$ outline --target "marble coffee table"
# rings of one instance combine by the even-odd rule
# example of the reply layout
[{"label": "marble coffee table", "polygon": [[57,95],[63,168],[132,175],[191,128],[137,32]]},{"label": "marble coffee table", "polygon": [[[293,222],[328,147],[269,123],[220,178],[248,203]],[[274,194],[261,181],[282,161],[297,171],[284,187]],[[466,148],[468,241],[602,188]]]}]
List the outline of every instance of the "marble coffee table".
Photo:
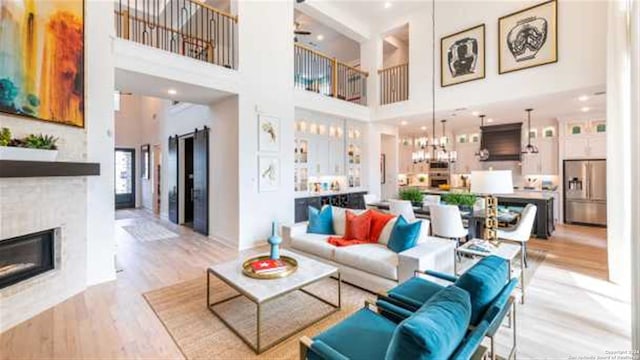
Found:
[{"label": "marble coffee table", "polygon": [[[285,255],[295,258],[299,264],[296,271],[287,277],[275,279],[255,279],[242,274],[242,265],[247,258],[261,254],[254,251],[240,253],[237,259],[212,266],[207,269],[207,307],[215,315],[232,331],[258,354],[276,345],[285,340],[295,333],[315,323],[340,310],[341,306],[341,278],[338,268],[286,250],[282,250],[280,255]],[[333,310],[321,317],[290,331],[284,335],[266,345],[261,343],[261,325],[263,308],[266,303],[296,291],[300,291],[331,306]],[[232,300],[243,295],[257,306],[256,338],[255,342],[241,334],[239,330],[216,311],[215,306]],[[331,276],[337,277],[337,304],[323,298],[302,288]],[[216,277],[238,292],[236,295],[212,303],[210,281],[212,275]]]}]

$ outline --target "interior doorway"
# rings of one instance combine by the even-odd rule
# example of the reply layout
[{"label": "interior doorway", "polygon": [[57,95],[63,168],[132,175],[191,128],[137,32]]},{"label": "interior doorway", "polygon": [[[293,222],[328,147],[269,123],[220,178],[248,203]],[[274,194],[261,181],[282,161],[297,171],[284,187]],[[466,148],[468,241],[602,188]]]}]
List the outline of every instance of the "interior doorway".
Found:
[{"label": "interior doorway", "polygon": [[162,176],[162,151],[160,145],[153,145],[153,157],[152,161],[153,167],[153,185],[152,194],[153,210],[155,214],[159,215],[161,211]]},{"label": "interior doorway", "polygon": [[193,136],[189,136],[182,139],[183,153],[183,162],[184,166],[181,172],[181,177],[184,185],[183,198],[184,204],[182,205],[184,210],[183,213],[182,223],[186,226],[193,227],[194,209],[194,171]]},{"label": "interior doorway", "polygon": [[135,185],[135,149],[127,148],[116,148],[114,157],[115,165],[115,179],[114,183],[115,189],[115,209],[136,208]]},{"label": "interior doorway", "polygon": [[197,130],[192,133],[169,137],[168,179],[169,199],[169,219],[174,223],[192,227],[194,231],[207,235],[209,231],[209,130],[206,126],[203,130]]}]

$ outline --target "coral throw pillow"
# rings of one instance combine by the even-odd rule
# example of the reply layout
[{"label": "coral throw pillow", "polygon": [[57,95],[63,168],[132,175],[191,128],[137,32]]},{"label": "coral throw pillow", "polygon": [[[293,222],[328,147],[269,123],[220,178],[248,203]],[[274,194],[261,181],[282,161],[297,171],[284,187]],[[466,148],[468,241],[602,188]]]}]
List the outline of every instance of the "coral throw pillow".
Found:
[{"label": "coral throw pillow", "polygon": [[369,237],[370,241],[375,243],[379,242],[379,238],[383,230],[389,221],[395,217],[394,215],[373,210],[370,210],[371,214],[371,223]]},{"label": "coral throw pillow", "polygon": [[370,241],[371,211],[366,211],[360,215],[356,215],[352,212],[347,210],[346,212],[346,226],[344,238],[346,240],[351,240]]}]

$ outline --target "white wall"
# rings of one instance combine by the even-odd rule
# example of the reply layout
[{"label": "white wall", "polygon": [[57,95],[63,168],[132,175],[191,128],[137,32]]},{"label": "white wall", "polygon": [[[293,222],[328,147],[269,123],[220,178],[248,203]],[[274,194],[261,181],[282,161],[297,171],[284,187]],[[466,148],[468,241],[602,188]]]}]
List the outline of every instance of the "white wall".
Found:
[{"label": "white wall", "polygon": [[[366,157],[364,160],[364,168],[362,172],[366,174],[365,178],[368,184],[368,189],[369,193],[377,195],[382,198],[384,194],[381,183],[380,164],[380,155],[383,151],[382,135],[395,138],[395,144],[397,144],[398,136],[398,127],[380,123],[368,123],[365,135],[365,151]],[[393,164],[389,165],[389,161],[387,161],[387,183],[391,178],[394,185],[396,182],[398,170],[398,165],[397,161]],[[397,159],[397,153],[394,158]]]},{"label": "white wall", "polygon": [[[293,27],[293,2],[280,1],[276,2],[242,1],[237,3],[238,14],[241,21],[238,32],[240,47],[240,57],[239,70],[241,74],[238,121],[239,125],[238,154],[239,182],[239,248],[245,248],[264,243],[270,232],[272,220],[289,224],[294,221],[293,201],[294,197],[293,154],[294,142],[293,72],[293,43],[290,38]],[[280,189],[272,192],[258,192],[258,134],[257,117],[261,112],[280,118],[281,149],[280,154]],[[269,41],[264,41],[264,34],[269,34]]]},{"label": "white wall", "polygon": [[[528,1],[437,1],[436,9],[436,109],[449,110],[501,101],[505,101],[605,84],[606,1],[559,1],[558,6],[558,63],[538,67],[501,75],[498,74],[497,43],[498,34],[497,19],[502,16],[537,3]],[[410,101],[399,106],[389,105],[379,108],[374,115],[375,120],[428,112],[431,105],[432,54],[431,5],[428,1],[420,11],[415,11],[402,18],[395,19],[379,29],[380,34],[409,22]],[[440,89],[440,72],[439,49],[441,37],[482,23],[486,24],[486,78]],[[380,61],[377,66],[383,66]]]}]

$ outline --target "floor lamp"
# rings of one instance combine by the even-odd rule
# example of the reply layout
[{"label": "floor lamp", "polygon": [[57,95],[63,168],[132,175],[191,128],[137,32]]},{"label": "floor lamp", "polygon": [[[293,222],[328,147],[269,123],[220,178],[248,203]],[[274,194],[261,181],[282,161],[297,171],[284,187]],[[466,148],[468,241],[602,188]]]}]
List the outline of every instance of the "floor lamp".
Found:
[{"label": "floor lamp", "polygon": [[493,245],[498,245],[497,237],[498,219],[498,200],[495,194],[508,194],[513,193],[513,187],[512,172],[509,170],[500,170],[498,171],[472,171],[471,176],[471,192],[477,194],[484,196],[485,200],[485,221],[484,240],[490,241]]}]

